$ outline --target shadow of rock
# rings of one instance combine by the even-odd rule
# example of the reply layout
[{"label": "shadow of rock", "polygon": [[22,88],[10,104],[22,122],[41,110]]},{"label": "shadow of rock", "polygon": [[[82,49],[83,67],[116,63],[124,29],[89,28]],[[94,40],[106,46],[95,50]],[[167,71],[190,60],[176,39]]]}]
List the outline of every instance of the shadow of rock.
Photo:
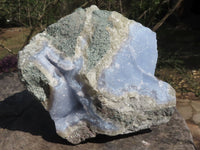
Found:
[{"label": "shadow of rock", "polygon": [[0,128],[5,128],[11,130],[18,130],[31,133],[31,134],[36,135],[40,135],[46,140],[50,142],[61,143],[66,144],[66,140],[63,139],[56,134],[55,127],[53,120],[51,120],[49,113],[44,109],[40,102],[37,101],[34,96],[33,96],[27,91],[23,91],[7,98],[4,101],[0,102]]},{"label": "shadow of rock", "polygon": [[142,130],[138,132],[127,134],[124,135],[110,136],[100,134],[98,135],[94,138],[88,139],[84,142],[82,143],[88,143],[86,142],[95,143],[104,143],[109,142],[115,140],[126,138],[132,137],[135,136],[144,134],[152,132],[151,131],[151,129],[144,129],[146,130]]},{"label": "shadow of rock", "polygon": [[[0,102],[0,128],[3,128],[11,130],[17,130],[30,133],[33,135],[39,135],[43,137],[46,141],[63,144],[67,144],[72,145],[60,137],[56,134],[55,125],[49,114],[44,108],[40,102],[36,100],[36,98],[27,91],[26,90],[19,93],[13,95],[5,99],[4,101]],[[82,143],[92,142],[90,143],[103,143],[111,141],[122,138],[126,138],[140,134],[151,132],[151,131],[152,130],[148,129],[146,130],[142,130],[142,131],[130,134],[114,136],[98,135],[94,138],[88,140]]]}]

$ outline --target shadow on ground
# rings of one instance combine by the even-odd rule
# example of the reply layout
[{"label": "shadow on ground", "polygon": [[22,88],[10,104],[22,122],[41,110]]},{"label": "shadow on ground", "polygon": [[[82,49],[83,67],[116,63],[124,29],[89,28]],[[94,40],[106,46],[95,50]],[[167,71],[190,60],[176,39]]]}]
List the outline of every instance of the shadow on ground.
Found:
[{"label": "shadow on ground", "polygon": [[36,135],[40,135],[46,140],[50,142],[52,142],[66,144],[66,140],[65,140],[61,138],[56,134],[54,122],[51,119],[49,114],[43,107],[35,98],[35,97],[31,95],[28,91],[23,91],[7,98],[4,101],[0,102],[0,128],[5,128],[11,130],[18,130],[31,133],[31,134]]},{"label": "shadow on ground", "polygon": [[[57,135],[55,130],[55,126],[53,121],[50,117],[49,113],[47,112],[39,101],[27,91],[26,90],[24,91],[16,94],[5,99],[4,101],[0,102],[0,128],[3,128],[11,130],[17,130],[30,133],[33,135],[38,135],[42,136],[45,140],[50,142],[63,144],[72,145]],[[84,142],[83,143],[83,144],[88,142],[91,143],[104,143],[123,138],[126,138],[137,135],[152,132],[150,131],[152,130],[148,129],[147,130],[143,130],[139,132],[134,133],[125,135],[113,136],[99,135],[95,138],[90,139]]]}]

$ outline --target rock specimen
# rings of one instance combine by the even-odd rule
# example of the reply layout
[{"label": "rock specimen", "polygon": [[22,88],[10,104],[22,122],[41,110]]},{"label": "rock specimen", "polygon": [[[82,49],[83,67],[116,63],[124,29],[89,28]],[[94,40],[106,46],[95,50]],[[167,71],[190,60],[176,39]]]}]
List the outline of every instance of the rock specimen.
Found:
[{"label": "rock specimen", "polygon": [[168,84],[157,79],[154,74],[157,58],[157,53],[156,34],[149,29],[134,21],[126,18],[119,13],[100,10],[94,5],[86,9],[78,9],[73,13],[61,19],[56,23],[51,25],[42,33],[36,35],[24,49],[19,54],[19,68],[21,72],[22,80],[26,83],[27,89],[35,95],[44,105],[49,112],[51,117],[54,121],[58,135],[66,139],[70,142],[76,144],[88,138],[94,137],[98,134],[114,135],[130,133],[151,127],[151,126],[167,122],[173,114],[176,101],[174,89]]}]

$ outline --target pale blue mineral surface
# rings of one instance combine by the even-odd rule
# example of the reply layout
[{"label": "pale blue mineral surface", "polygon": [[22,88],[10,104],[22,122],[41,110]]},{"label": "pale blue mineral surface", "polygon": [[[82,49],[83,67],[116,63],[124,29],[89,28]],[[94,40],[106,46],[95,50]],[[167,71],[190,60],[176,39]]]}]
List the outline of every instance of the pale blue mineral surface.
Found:
[{"label": "pale blue mineral surface", "polygon": [[89,8],[83,9],[79,9],[70,15],[62,18],[56,23],[51,25],[42,33],[36,35],[24,49],[19,54],[19,68],[22,80],[26,85],[28,90],[35,95],[49,112],[52,119],[54,120],[57,133],[62,137],[75,144],[79,143],[88,138],[94,137],[98,134],[116,135],[134,132],[169,121],[174,111],[176,102],[175,92],[173,88],[165,82],[159,80],[154,76],[158,54],[157,51],[157,45],[156,34],[151,30],[132,20],[127,19],[119,13],[100,10],[94,5]]},{"label": "pale blue mineral surface", "polygon": [[117,54],[113,58],[111,66],[107,68],[103,71],[101,76],[98,81],[99,88],[106,88],[106,90],[115,95],[119,96],[124,94],[124,92],[131,92],[135,91],[142,95],[151,97],[156,100],[157,103],[166,103],[169,101],[174,99],[173,96],[168,93],[169,85],[165,82],[159,80],[154,76],[156,65],[158,55],[157,52],[157,47],[156,34],[149,29],[144,27],[140,23],[134,23],[130,25],[128,39],[122,44],[120,49]]}]

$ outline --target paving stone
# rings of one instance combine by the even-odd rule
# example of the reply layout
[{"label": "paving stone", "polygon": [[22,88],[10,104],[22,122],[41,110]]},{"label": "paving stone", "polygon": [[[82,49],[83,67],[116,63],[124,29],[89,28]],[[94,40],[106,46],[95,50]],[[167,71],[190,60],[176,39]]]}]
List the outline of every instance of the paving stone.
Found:
[{"label": "paving stone", "polygon": [[194,113],[192,120],[193,118],[193,120],[196,124],[200,124],[200,113],[196,113],[195,115]]},{"label": "paving stone", "polygon": [[200,101],[192,101],[191,104],[195,111],[200,112]]},{"label": "paving stone", "polygon": [[193,114],[192,111],[192,107],[190,105],[186,105],[182,106],[180,105],[178,105],[176,106],[178,111],[182,116],[185,120],[192,118]]},{"label": "paving stone", "polygon": [[199,150],[200,150],[200,127],[199,126],[194,124],[194,123],[187,121],[187,124],[193,136],[194,142],[195,146],[196,144],[196,149]]},{"label": "paving stone", "polygon": [[9,96],[19,92],[25,89],[24,85],[20,82],[18,75],[18,73],[17,72],[14,72],[10,73],[0,73],[0,101],[2,101]]}]

